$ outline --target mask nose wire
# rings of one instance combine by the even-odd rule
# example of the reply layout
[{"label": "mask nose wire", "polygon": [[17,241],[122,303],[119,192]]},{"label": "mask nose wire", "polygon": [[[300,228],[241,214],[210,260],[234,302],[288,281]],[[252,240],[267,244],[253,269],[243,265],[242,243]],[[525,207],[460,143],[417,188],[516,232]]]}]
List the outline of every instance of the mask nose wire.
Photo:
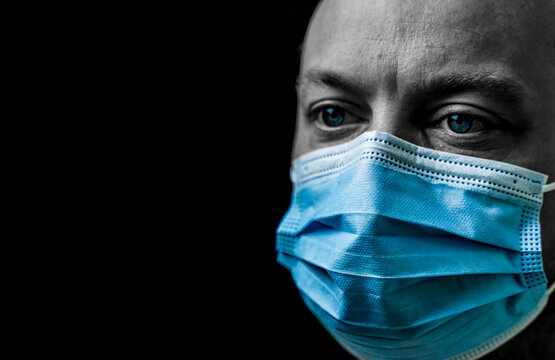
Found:
[{"label": "mask nose wire", "polygon": [[545,185],[542,186],[542,191],[543,193],[547,193],[547,192],[555,190],[555,182]]}]

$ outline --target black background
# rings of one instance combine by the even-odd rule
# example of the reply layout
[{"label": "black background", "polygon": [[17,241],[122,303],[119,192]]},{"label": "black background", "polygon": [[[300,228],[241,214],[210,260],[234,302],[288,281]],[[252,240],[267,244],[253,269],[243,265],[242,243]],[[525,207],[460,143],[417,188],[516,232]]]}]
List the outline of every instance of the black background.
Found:
[{"label": "black background", "polygon": [[[296,107],[295,80],[298,74],[301,46],[306,28],[317,1],[290,0],[275,2],[257,2],[257,6],[248,6],[242,11],[235,6],[225,24],[231,23],[225,42],[231,45],[226,55],[235,57],[225,72],[227,94],[232,94],[220,120],[226,122],[227,149],[219,149],[235,156],[227,164],[228,171],[222,175],[219,183],[228,202],[224,207],[225,215],[231,222],[226,226],[233,238],[230,251],[233,257],[226,260],[229,283],[220,296],[228,296],[220,302],[227,305],[218,318],[219,323],[224,316],[226,326],[220,328],[221,333],[217,337],[228,339],[231,349],[226,350],[227,356],[236,355],[240,358],[311,359],[353,359],[332,338],[304,305],[288,271],[276,262],[275,231],[289,204],[291,193],[289,177],[290,157],[295,125]],[[229,235],[223,234],[222,239],[229,239]]]},{"label": "black background", "polygon": [[214,153],[227,157],[216,165],[225,167],[216,169],[215,196],[216,201],[208,211],[225,221],[209,225],[216,230],[214,250],[222,255],[218,274],[206,281],[206,285],[219,283],[211,315],[215,324],[207,326],[214,331],[205,335],[226,343],[219,348],[216,344],[209,351],[221,352],[224,357],[237,356],[241,358],[268,359],[353,359],[329,335],[305,306],[287,270],[276,262],[275,231],[289,204],[291,193],[289,174],[296,113],[295,80],[298,74],[301,46],[308,23],[317,1],[288,0],[276,2],[258,2],[238,8],[236,2],[228,13],[220,9],[223,20],[217,26],[226,29],[217,44],[222,45],[221,60],[215,68],[222,75],[216,77],[220,98],[226,98],[225,105],[216,106],[220,142]]}]

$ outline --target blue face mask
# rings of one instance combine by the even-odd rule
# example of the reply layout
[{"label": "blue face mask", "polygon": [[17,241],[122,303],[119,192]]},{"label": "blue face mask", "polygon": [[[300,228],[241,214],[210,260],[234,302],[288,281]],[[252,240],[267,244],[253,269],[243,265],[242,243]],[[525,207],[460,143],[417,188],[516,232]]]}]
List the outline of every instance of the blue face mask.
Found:
[{"label": "blue face mask", "polygon": [[294,185],[291,205],[277,230],[278,261],[289,270],[306,304],[332,336],[353,355],[362,359],[473,359],[484,355],[509,340],[534,320],[544,308],[553,287],[548,291],[542,263],[539,215],[544,193],[555,188],[555,184],[546,185],[547,175],[504,163],[440,152],[416,146],[384,133],[367,132],[350,142],[305,154],[292,165],[291,176]]}]

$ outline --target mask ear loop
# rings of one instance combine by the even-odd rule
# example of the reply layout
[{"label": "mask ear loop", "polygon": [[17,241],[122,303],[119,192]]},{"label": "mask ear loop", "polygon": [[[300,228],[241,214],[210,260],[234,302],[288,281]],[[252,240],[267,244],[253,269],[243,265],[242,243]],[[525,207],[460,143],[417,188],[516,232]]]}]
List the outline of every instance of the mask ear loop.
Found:
[{"label": "mask ear loop", "polygon": [[555,190],[555,182],[545,185],[542,186],[542,191],[543,193],[547,193],[547,192]]},{"label": "mask ear loop", "polygon": [[548,288],[547,292],[548,296],[551,296],[552,292],[553,293],[555,289],[555,283],[554,283]]}]

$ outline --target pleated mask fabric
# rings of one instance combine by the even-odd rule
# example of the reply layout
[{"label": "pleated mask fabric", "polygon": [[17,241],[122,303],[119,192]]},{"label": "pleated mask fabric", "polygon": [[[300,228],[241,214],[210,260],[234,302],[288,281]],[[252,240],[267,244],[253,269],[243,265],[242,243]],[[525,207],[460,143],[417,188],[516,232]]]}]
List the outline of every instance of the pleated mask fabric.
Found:
[{"label": "pleated mask fabric", "polygon": [[539,215],[544,193],[552,189],[554,184],[546,185],[547,175],[505,163],[441,152],[414,145],[388,134],[373,131],[365,133],[346,143],[311,152],[297,159],[292,165],[291,178],[294,186],[290,207],[277,229],[276,246],[279,262],[290,271],[305,303],[331,335],[348,351],[359,359],[474,359],[502,345],[533,321],[545,306],[549,296],[542,261]]}]

